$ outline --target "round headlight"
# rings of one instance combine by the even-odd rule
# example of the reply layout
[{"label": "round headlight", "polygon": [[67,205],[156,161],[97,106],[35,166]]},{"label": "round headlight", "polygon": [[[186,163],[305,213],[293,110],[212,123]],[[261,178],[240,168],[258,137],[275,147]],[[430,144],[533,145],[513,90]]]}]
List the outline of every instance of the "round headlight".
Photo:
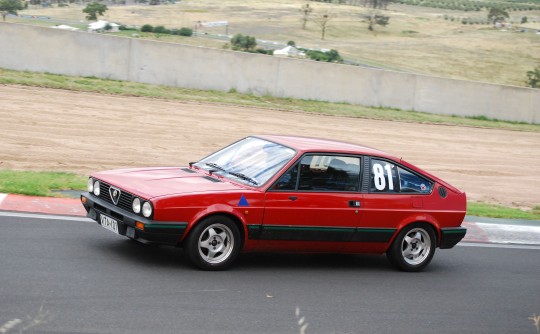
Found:
[{"label": "round headlight", "polygon": [[143,207],[142,205],[142,210],[143,216],[147,218],[151,216],[152,214],[152,207],[150,203],[148,202],[144,202]]},{"label": "round headlight", "polygon": [[99,181],[95,181],[93,185],[93,192],[95,196],[99,196],[100,194],[100,185]]},{"label": "round headlight", "polygon": [[141,202],[139,198],[135,198],[133,201],[132,206],[133,211],[138,214],[141,212]]},{"label": "round headlight", "polygon": [[87,186],[88,192],[92,193],[94,188],[93,186],[94,180],[91,178],[89,178],[87,184]]}]

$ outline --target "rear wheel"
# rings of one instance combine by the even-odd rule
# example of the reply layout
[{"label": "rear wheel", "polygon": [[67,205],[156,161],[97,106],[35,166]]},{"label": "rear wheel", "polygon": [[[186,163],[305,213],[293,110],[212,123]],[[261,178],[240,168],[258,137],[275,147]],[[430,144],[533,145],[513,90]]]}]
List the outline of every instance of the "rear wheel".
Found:
[{"label": "rear wheel", "polygon": [[431,261],[435,252],[436,246],[436,238],[435,233],[432,227],[423,223],[416,223],[405,227],[398,235],[387,252],[387,257],[392,264],[403,271],[413,272],[423,270]]},{"label": "rear wheel", "polygon": [[213,216],[205,219],[196,225],[189,235],[184,249],[190,261],[199,268],[205,270],[222,270],[231,265],[239,253],[241,240],[239,231],[236,225],[230,218],[223,216]]}]

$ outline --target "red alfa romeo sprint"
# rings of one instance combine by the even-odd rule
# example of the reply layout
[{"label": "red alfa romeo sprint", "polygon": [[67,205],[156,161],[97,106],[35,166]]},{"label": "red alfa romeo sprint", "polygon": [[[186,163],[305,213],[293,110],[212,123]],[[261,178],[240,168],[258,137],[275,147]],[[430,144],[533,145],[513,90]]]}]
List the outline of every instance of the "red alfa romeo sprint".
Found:
[{"label": "red alfa romeo sprint", "polygon": [[312,138],[264,135],[244,138],[186,167],[127,169],[95,173],[88,179],[88,192],[82,194],[81,199],[88,216],[110,231],[141,242],[181,246],[189,259],[199,268],[207,270],[222,270],[231,265],[240,252],[266,252],[385,253],[392,264],[403,271],[420,271],[430,263],[436,248],[453,248],[464,236],[467,230],[461,226],[466,210],[466,195],[446,182],[402,160],[375,149],[348,143]]}]

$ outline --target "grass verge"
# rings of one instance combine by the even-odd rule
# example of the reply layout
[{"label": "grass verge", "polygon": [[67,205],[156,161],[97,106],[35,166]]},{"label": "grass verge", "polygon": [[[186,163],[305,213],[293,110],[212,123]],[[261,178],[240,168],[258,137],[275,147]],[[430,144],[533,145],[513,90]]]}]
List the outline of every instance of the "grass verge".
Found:
[{"label": "grass verge", "polygon": [[16,171],[10,170],[0,170],[0,193],[7,193],[37,196],[49,196],[60,197],[61,195],[57,193],[53,193],[54,190],[82,190],[86,189],[87,178],[73,173],[53,172]]},{"label": "grass verge", "polygon": [[[36,196],[41,196],[62,197],[61,193],[55,192],[55,190],[85,190],[87,178],[73,173],[52,172],[15,171],[13,170],[0,170],[0,193],[6,193]],[[467,215],[497,218],[534,220],[540,220],[540,206],[535,207],[532,211],[527,211],[503,206],[484,203],[472,202],[468,202]]]},{"label": "grass verge", "polygon": [[259,96],[239,93],[233,90],[229,92],[208,91],[113,80],[101,79],[94,77],[73,77],[46,73],[24,72],[0,69],[0,84],[9,84],[71,90],[104,94],[113,94],[125,96],[147,97],[186,101],[212,103],[303,112],[340,116],[421,123],[429,123],[502,129],[522,131],[540,132],[540,125],[494,120],[481,117],[463,117],[440,115],[387,108],[368,107],[357,105],[285,98],[278,98],[270,96]]},{"label": "grass verge", "polygon": [[482,217],[501,218],[513,219],[536,220],[540,220],[540,206],[536,206],[530,211],[526,211],[515,208],[513,208],[485,203],[477,202],[469,202],[467,208],[467,214],[469,215]]}]

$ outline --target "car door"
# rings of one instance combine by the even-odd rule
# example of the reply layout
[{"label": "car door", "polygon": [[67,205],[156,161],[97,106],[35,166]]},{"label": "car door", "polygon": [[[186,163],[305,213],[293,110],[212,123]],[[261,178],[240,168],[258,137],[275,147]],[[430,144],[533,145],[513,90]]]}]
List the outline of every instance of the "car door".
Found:
[{"label": "car door", "polygon": [[365,157],[363,198],[358,228],[347,248],[349,252],[381,252],[385,251],[401,223],[422,212],[422,199],[432,191],[433,183],[426,179],[390,160],[372,157]]},{"label": "car door", "polygon": [[334,252],[342,250],[344,243],[349,241],[353,234],[358,223],[358,207],[361,201],[360,189],[360,157],[352,156],[325,154],[309,154],[303,156],[297,163],[281,176],[275,184],[267,191],[265,199],[265,210],[263,224],[259,230],[260,248],[266,250],[301,251],[307,252],[311,251]]}]

